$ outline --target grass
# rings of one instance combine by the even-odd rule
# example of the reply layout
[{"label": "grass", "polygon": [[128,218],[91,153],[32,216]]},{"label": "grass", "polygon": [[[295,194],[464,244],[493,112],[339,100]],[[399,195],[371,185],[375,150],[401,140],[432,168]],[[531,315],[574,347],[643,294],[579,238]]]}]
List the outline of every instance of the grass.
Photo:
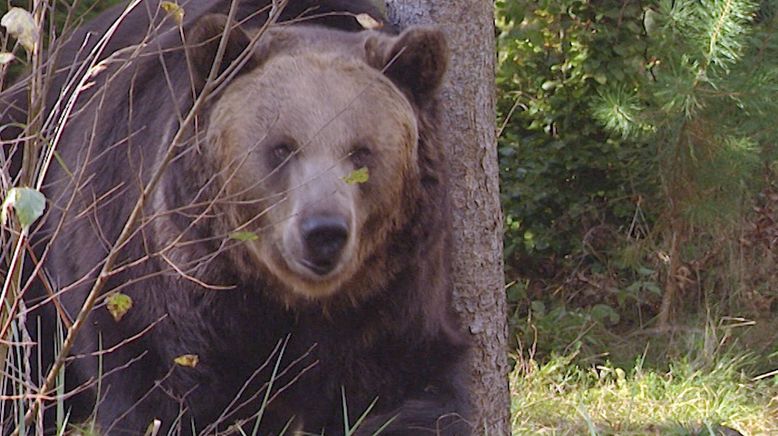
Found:
[{"label": "grass", "polygon": [[703,359],[683,357],[671,363],[651,368],[645,365],[646,354],[637,357],[632,365],[619,366],[608,363],[599,365],[585,364],[577,352],[540,361],[525,357],[518,357],[516,367],[510,376],[512,411],[512,430],[515,435],[735,435],[731,430],[736,430],[744,435],[778,435],[778,375],[770,373],[754,374],[750,372],[771,362],[778,370],[778,349],[771,355],[748,354],[746,350],[732,348],[728,351],[720,351]]}]

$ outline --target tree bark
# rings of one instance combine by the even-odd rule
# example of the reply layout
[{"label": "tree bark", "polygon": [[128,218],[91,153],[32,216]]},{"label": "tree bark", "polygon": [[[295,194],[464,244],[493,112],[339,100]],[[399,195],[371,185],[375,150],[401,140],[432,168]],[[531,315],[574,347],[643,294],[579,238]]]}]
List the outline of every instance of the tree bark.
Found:
[{"label": "tree bark", "polygon": [[448,75],[442,94],[443,109],[442,130],[450,167],[451,197],[453,206],[455,306],[472,337],[475,347],[471,363],[473,402],[477,409],[476,433],[494,435],[509,434],[509,398],[507,376],[507,326],[502,251],[502,216],[500,206],[495,121],[495,88],[494,79],[495,55],[493,1],[483,0],[387,0],[390,18],[400,29],[411,24],[437,25],[446,33],[451,53]]}]

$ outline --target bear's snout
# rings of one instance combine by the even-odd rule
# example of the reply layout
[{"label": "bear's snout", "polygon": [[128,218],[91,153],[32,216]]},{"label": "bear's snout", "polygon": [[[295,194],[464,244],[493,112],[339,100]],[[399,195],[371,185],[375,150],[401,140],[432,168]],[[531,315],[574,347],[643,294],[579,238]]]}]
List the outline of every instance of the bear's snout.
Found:
[{"label": "bear's snout", "polygon": [[349,234],[349,228],[347,220],[343,217],[336,215],[315,215],[301,221],[300,230],[304,243],[305,249],[304,265],[318,275],[326,275],[334,269],[348,240]]}]

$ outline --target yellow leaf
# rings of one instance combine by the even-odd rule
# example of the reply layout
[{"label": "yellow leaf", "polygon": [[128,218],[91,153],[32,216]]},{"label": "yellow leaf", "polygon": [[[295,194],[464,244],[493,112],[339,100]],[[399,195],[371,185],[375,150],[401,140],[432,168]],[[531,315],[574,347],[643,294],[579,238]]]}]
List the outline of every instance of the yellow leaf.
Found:
[{"label": "yellow leaf", "polygon": [[359,184],[366,183],[369,179],[369,171],[367,167],[363,167],[353,171],[348,175],[343,178],[344,182],[351,185],[355,184]]},{"label": "yellow leaf", "polygon": [[185,367],[189,367],[193,368],[196,367],[199,362],[199,358],[198,355],[192,354],[185,354],[175,358],[174,361],[177,365]]},{"label": "yellow leaf", "polygon": [[15,57],[12,53],[4,52],[0,52],[0,65],[8,64],[8,63],[12,62],[15,58]]},{"label": "yellow leaf", "polygon": [[18,40],[18,41],[28,52],[32,51],[36,41],[38,40],[38,30],[33,16],[27,10],[13,6],[0,20],[0,24],[7,29],[8,33]]},{"label": "yellow leaf", "polygon": [[128,311],[132,308],[133,304],[132,298],[119,292],[114,292],[107,298],[106,305],[107,309],[111,314],[116,322],[120,321]]},{"label": "yellow leaf", "polygon": [[175,2],[169,1],[163,1],[160,5],[167,14],[171,16],[175,20],[178,25],[182,24],[185,12],[183,8]]},{"label": "yellow leaf", "polygon": [[377,30],[383,28],[383,23],[377,20],[368,14],[362,13],[355,16],[358,22],[364,29],[369,30]]}]

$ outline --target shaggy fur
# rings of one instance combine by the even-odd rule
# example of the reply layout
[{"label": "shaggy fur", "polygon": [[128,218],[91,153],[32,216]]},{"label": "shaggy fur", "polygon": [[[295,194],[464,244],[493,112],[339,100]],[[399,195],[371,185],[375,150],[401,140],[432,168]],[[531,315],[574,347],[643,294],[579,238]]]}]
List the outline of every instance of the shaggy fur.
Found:
[{"label": "shaggy fur", "polygon": [[[219,73],[242,61],[229,80],[215,90],[181,143],[156,192],[148,199],[140,231],[122,248],[119,267],[105,289],[129,294],[134,306],[117,322],[101,304],[79,336],[66,371],[68,391],[85,387],[68,402],[76,421],[92,414],[104,434],[142,434],[152,419],[160,419],[164,429],[179,423],[184,432],[213,433],[243,419],[250,429],[268,391],[269,402],[261,417],[260,434],[276,434],[284,428],[331,435],[344,433],[343,402],[351,423],[370,408],[358,434],[370,434],[390,421],[383,434],[470,434],[467,383],[463,365],[468,347],[451,307],[449,206],[445,165],[436,131],[436,92],[445,71],[447,56],[444,39],[435,29],[411,28],[398,36],[368,31],[351,34],[353,17],[327,19],[328,28],[304,25],[281,26],[268,31],[246,59],[241,58],[262,20],[231,29]],[[52,168],[45,191],[51,206],[35,242],[53,288],[61,290],[61,305],[71,318],[76,314],[141,191],[164,159],[168,146],[209,74],[227,18],[187,10],[183,45],[178,31],[161,32],[142,45],[112,52],[90,88],[83,93],[62,137],[59,150],[64,164]],[[309,216],[342,216],[349,236],[331,271],[314,273],[306,265],[306,247],[301,229]],[[51,359],[55,312],[49,303],[34,312],[42,318],[41,350]],[[368,9],[361,1],[320,2],[323,7],[358,12]],[[345,183],[349,173],[364,167],[370,171],[367,183]],[[173,359],[186,353],[199,356],[196,367],[176,366]],[[46,297],[39,285],[28,292],[29,305]],[[115,49],[139,42],[126,31]],[[195,3],[204,11],[222,10],[224,5]],[[297,15],[310,2],[291,2]],[[236,231],[250,232],[248,238],[233,237]],[[100,393],[93,380],[101,373]]]}]

